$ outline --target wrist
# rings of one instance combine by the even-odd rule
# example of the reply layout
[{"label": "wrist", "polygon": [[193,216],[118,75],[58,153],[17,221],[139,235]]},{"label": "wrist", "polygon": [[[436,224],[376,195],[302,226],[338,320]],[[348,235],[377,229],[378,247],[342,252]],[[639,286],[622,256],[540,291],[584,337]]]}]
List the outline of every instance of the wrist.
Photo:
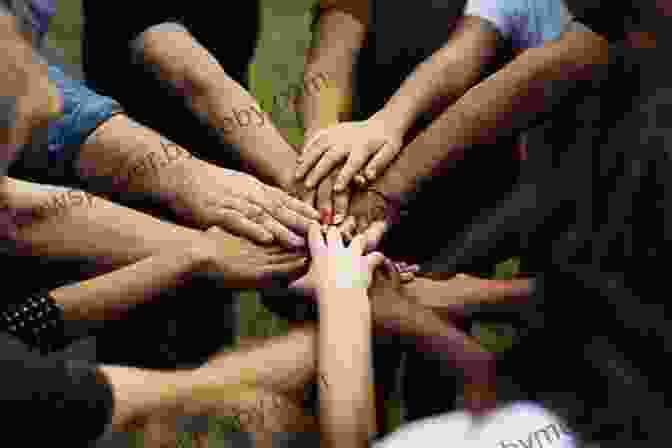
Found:
[{"label": "wrist", "polygon": [[413,191],[412,184],[414,183],[408,181],[404,175],[392,166],[385,171],[380,178],[373,183],[370,188],[383,196],[389,201],[399,204],[403,207],[405,207],[409,201],[411,194]]},{"label": "wrist", "polygon": [[408,119],[406,115],[397,110],[388,102],[384,107],[373,114],[369,119],[384,123],[385,128],[403,138],[409,130],[413,123],[413,120]]},{"label": "wrist", "polygon": [[192,156],[176,163],[161,170],[159,175],[152,185],[147,187],[158,197],[160,202],[172,209],[179,216],[183,216],[190,208],[195,193],[194,186],[198,183],[198,179],[203,177],[204,170],[208,170],[216,167]]},{"label": "wrist", "polygon": [[370,309],[368,294],[366,288],[351,286],[353,287],[345,287],[333,285],[331,285],[324,287],[319,287],[316,289],[317,301],[319,306],[337,307],[341,306],[347,308],[354,306],[362,305],[363,308]]}]

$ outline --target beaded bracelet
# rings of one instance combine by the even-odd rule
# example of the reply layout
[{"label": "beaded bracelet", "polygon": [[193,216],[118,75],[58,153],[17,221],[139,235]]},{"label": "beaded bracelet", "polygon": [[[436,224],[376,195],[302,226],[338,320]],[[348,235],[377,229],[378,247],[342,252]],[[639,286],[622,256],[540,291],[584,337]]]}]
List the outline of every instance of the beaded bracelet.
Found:
[{"label": "beaded bracelet", "polygon": [[38,349],[43,354],[62,348],[67,344],[65,336],[63,314],[61,309],[47,292],[39,292],[18,303],[10,305],[6,310],[0,313],[0,329],[16,337],[32,348]]}]

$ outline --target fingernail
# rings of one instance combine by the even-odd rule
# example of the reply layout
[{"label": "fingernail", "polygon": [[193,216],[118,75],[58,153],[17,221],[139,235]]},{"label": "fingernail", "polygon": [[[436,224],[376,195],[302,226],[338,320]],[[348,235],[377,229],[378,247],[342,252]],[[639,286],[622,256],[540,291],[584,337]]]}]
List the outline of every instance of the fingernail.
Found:
[{"label": "fingernail", "polygon": [[290,236],[290,244],[295,247],[304,247],[306,243],[304,238],[299,237],[295,236],[291,235],[293,236]]},{"label": "fingernail", "polygon": [[345,218],[345,215],[343,214],[335,214],[333,220],[335,225],[341,224]]},{"label": "fingernail", "polygon": [[320,209],[320,222],[323,224],[330,224],[331,220],[331,210],[326,208],[322,208],[324,209]]},{"label": "fingernail", "polygon": [[304,185],[305,185],[305,187],[310,189],[311,188],[313,187],[314,183],[312,180],[307,180]]},{"label": "fingernail", "polygon": [[366,172],[366,176],[370,179],[373,179],[375,176],[375,171],[372,169],[371,169]]}]

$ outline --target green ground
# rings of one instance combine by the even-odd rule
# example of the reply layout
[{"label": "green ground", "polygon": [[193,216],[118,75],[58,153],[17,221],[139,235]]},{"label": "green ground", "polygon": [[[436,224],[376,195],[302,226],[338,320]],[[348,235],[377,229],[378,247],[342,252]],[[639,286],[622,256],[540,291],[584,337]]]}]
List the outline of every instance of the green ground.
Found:
[{"label": "green ground", "polygon": [[[301,136],[296,117],[292,113],[271,108],[274,96],[281,92],[287,92],[291,85],[300,85],[301,75],[305,52],[310,40],[309,26],[310,20],[309,9],[315,0],[284,0],[280,1],[262,0],[263,8],[262,25],[262,35],[250,74],[251,86],[254,94],[267,112],[271,113],[275,122],[283,131],[293,145],[301,144]],[[79,64],[81,59],[80,39],[81,35],[81,7],[80,0],[59,0],[59,12],[53,23],[48,37],[50,46],[63,49],[63,59],[70,64]],[[241,336],[268,336],[282,333],[287,327],[285,322],[274,317],[271,313],[258,303],[254,292],[242,292],[241,297]],[[517,265],[514,261],[498,266],[496,277],[507,278],[515,272]],[[217,438],[222,431],[231,430],[229,422],[213,422],[212,438]],[[398,423],[400,415],[397,407],[389,410]]]}]

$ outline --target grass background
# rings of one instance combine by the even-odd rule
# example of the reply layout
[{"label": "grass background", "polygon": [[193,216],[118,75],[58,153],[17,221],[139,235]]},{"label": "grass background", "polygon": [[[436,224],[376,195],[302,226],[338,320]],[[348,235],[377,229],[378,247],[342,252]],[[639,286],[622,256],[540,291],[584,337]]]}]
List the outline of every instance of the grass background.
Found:
[{"label": "grass background", "polygon": [[[310,42],[309,26],[311,18],[309,10],[315,0],[262,0],[262,31],[258,47],[250,71],[250,83],[253,93],[264,109],[271,114],[274,121],[291,144],[298,145],[302,139],[296,115],[288,111],[271,107],[275,95],[288,91],[292,85],[301,85],[305,54]],[[78,68],[81,61],[81,46],[82,20],[80,0],[58,0],[58,13],[52,23],[47,39],[47,45],[52,48],[63,62]],[[288,330],[286,322],[274,316],[258,302],[256,294],[252,290],[240,293],[240,338],[253,337],[264,337],[280,334]],[[512,260],[498,266],[495,277],[500,278],[509,278],[518,270],[517,261]],[[223,432],[236,429],[229,420],[213,421],[211,437],[218,440]],[[400,404],[388,409],[395,427],[401,420]],[[140,443],[136,440],[131,444],[140,448]],[[190,446],[182,439],[181,446]],[[222,442],[213,446],[222,446]]]}]

